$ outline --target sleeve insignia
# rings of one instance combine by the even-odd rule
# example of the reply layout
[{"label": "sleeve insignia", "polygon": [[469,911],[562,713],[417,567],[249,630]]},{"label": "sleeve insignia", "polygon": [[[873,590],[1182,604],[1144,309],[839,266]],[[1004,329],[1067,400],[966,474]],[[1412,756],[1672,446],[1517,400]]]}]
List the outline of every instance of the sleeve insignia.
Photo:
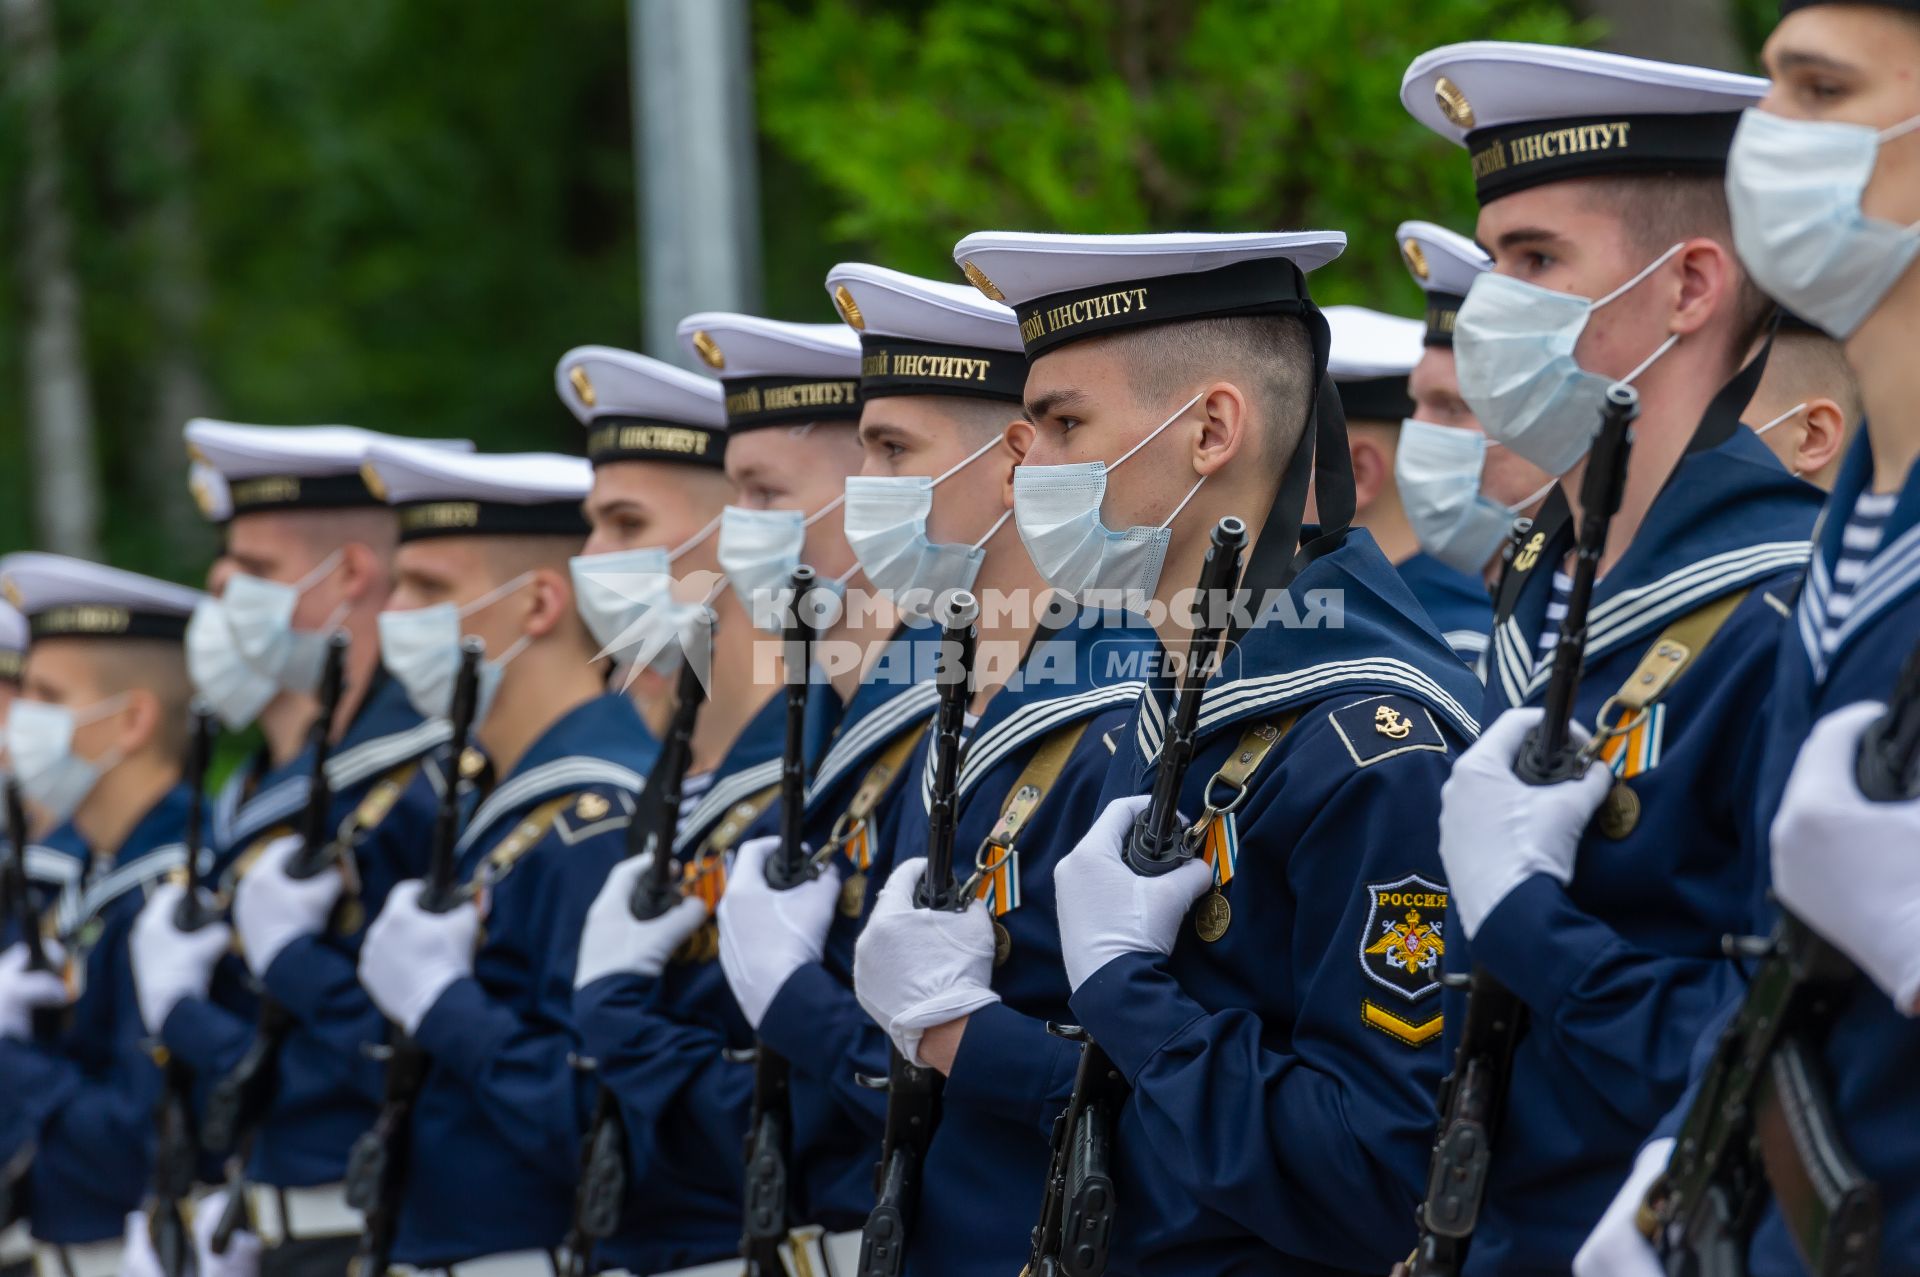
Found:
[{"label": "sleeve insignia", "polygon": [[587,838],[616,829],[623,828],[629,823],[634,806],[630,797],[624,794],[618,795],[617,801],[596,792],[589,791],[580,794],[573,804],[571,812],[559,815],[553,822],[554,831],[565,845],[572,846]]},{"label": "sleeve insignia", "polygon": [[1429,1019],[1417,1022],[1406,1018],[1368,1000],[1362,1000],[1362,1019],[1365,1024],[1409,1046],[1418,1047],[1438,1038],[1443,1030],[1443,1015],[1436,1011]]},{"label": "sleeve insignia", "polygon": [[1447,901],[1447,889],[1415,873],[1392,882],[1367,885],[1368,909],[1358,952],[1361,969],[1369,981],[1411,1002],[1418,1002],[1438,992],[1445,945],[1442,932]]},{"label": "sleeve insignia", "polygon": [[1365,767],[1400,754],[1417,751],[1447,752],[1446,742],[1436,721],[1424,706],[1406,697],[1391,695],[1381,695],[1354,702],[1329,712],[1330,721],[1356,766]]},{"label": "sleeve insignia", "polygon": [[575,805],[575,814],[581,820],[587,822],[597,821],[606,815],[610,808],[610,804],[607,799],[596,793],[589,792],[581,795]]}]

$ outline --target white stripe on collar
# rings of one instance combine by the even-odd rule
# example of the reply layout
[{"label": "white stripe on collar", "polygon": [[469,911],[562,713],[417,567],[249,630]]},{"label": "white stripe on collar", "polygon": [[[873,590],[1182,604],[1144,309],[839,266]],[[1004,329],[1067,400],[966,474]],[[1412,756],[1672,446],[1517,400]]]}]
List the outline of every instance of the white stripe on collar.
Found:
[{"label": "white stripe on collar", "polygon": [[110,871],[91,884],[82,888],[77,878],[63,894],[56,917],[56,924],[61,935],[69,935],[130,891],[184,867],[186,860],[185,844],[173,843],[156,848],[133,860]]},{"label": "white stripe on collar", "polygon": [[[1145,684],[1138,680],[1127,680],[1100,686],[1072,694],[1047,698],[1020,706],[966,746],[956,783],[956,798],[964,797],[1013,751],[1078,719],[1090,717],[1140,698]],[[921,795],[924,809],[930,810],[932,795],[932,766],[923,769]]]},{"label": "white stripe on collar", "polygon": [[346,788],[403,762],[428,752],[450,741],[452,732],[448,721],[435,719],[423,721],[408,729],[366,741],[330,757],[326,766],[329,782],[336,790]]},{"label": "white stripe on collar", "polygon": [[504,815],[564,791],[599,784],[608,785],[638,793],[643,785],[643,777],[630,769],[603,759],[577,755],[564,757],[535,767],[501,784],[476,809],[456,844],[456,853],[464,852]]},{"label": "white stripe on collar", "polygon": [[777,757],[741,770],[712,785],[693,809],[677,822],[674,846],[675,855],[680,854],[700,836],[734,804],[780,781],[782,772],[783,759]]},{"label": "white stripe on collar", "polygon": [[24,854],[25,871],[30,880],[62,885],[79,880],[84,874],[85,865],[81,859],[45,846],[29,844]]},{"label": "white stripe on collar", "polygon": [[[1854,591],[1852,608],[1843,624],[1837,628],[1835,650],[1830,656],[1821,653],[1817,624],[1810,637],[1803,621],[1802,638],[1814,662],[1817,680],[1824,680],[1832,661],[1855,635],[1876,616],[1901,599],[1920,579],[1920,526],[1915,526],[1876,552]],[[1816,559],[1815,567],[1822,575],[1821,612],[1825,610],[1825,596],[1830,587],[1825,582],[1825,565]]]},{"label": "white stripe on collar", "polygon": [[939,693],[938,685],[930,681],[914,685],[900,693],[866,716],[849,732],[835,739],[822,760],[808,788],[807,799],[809,806],[844,773],[861,760],[867,751],[891,739],[915,720],[927,716],[937,704]]}]

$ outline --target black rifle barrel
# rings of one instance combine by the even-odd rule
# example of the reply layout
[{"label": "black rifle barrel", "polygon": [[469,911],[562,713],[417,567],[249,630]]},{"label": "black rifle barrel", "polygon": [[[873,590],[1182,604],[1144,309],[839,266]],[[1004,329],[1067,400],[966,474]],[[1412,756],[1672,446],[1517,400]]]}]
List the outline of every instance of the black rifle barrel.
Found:
[{"label": "black rifle barrel", "polygon": [[338,630],[328,637],[321,677],[316,718],[309,729],[310,776],[309,797],[299,829],[304,844],[287,865],[288,874],[298,880],[308,880],[336,863],[337,853],[328,824],[333,789],[326,769],[331,756],[332,729],[345,693],[345,664],[351,638],[345,630]]},{"label": "black rifle barrel", "polygon": [[428,877],[420,896],[420,906],[429,913],[448,913],[462,902],[457,880],[457,842],[461,822],[458,796],[458,776],[469,742],[477,705],[479,674],[485,652],[484,641],[470,635],[462,639],[460,664],[452,697],[450,752],[453,772],[438,810],[430,850]]},{"label": "black rifle barrel", "polygon": [[[26,947],[29,970],[40,971],[52,970],[46,955],[39,917],[32,898],[31,882],[27,872],[28,837],[24,803],[17,779],[10,775],[4,784],[10,846],[10,858],[8,867],[10,900],[14,922]],[[35,1012],[51,1010],[57,1023],[60,1008],[40,1008]]]},{"label": "black rifle barrel", "polygon": [[789,608],[784,629],[784,658],[786,684],[785,727],[780,788],[780,846],[765,862],[766,881],[776,890],[785,890],[815,876],[803,842],[806,779],[805,734],[816,629],[814,619],[816,572],[804,564],[795,569],[790,580]]},{"label": "black rifle barrel", "polygon": [[922,908],[956,911],[965,907],[953,875],[953,852],[957,811],[957,779],[964,744],[965,718],[972,694],[972,673],[976,652],[976,623],[980,610],[978,601],[970,592],[957,590],[943,598],[935,614],[942,628],[937,674],[939,698],[931,747],[934,767],[929,822],[927,865],[915,902]]},{"label": "black rifle barrel", "polygon": [[1579,750],[1572,745],[1572,723],[1583,671],[1588,613],[1611,526],[1623,498],[1633,441],[1632,426],[1639,413],[1639,393],[1630,385],[1616,383],[1608,388],[1601,424],[1588,457],[1581,492],[1582,508],[1568,607],[1554,648],[1552,669],[1543,699],[1544,719],[1528,736],[1515,762],[1515,773],[1528,784],[1543,785],[1577,778],[1586,769]]},{"label": "black rifle barrel", "polygon": [[641,809],[629,827],[627,854],[631,857],[651,854],[652,862],[636,881],[629,903],[634,919],[644,921],[659,917],[674,907],[683,896],[673,874],[675,832],[686,779],[692,760],[691,740],[707,691],[690,656],[684,656],[677,678],[674,708],[660,753],[641,798]]},{"label": "black rifle barrel", "polygon": [[185,774],[189,790],[189,805],[183,836],[186,853],[185,873],[186,891],[176,908],[174,924],[181,931],[196,931],[219,920],[218,909],[202,896],[201,887],[213,885],[204,876],[212,874],[212,865],[202,866],[204,839],[205,786],[217,724],[213,711],[204,699],[195,698],[191,707],[191,730]]},{"label": "black rifle barrel", "polygon": [[1217,651],[1227,627],[1230,600],[1240,578],[1248,537],[1245,521],[1229,515],[1216,524],[1203,562],[1180,683],[1167,727],[1148,809],[1130,831],[1124,857],[1136,874],[1160,877],[1191,857],[1183,831],[1179,828],[1178,805],[1180,791],[1195,750],[1198,719],[1204,693],[1219,658]]}]

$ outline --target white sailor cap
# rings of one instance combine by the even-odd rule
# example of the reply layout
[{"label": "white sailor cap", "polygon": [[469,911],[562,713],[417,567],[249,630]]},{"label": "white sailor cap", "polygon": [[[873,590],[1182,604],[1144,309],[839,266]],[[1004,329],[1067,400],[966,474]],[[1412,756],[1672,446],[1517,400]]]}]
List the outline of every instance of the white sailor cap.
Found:
[{"label": "white sailor cap", "polygon": [[1423,354],[1424,325],[1419,321],[1348,304],[1323,308],[1332,332],[1328,371],[1335,383],[1346,418],[1397,422],[1413,413],[1407,378]]},{"label": "white sailor cap", "polygon": [[365,462],[367,484],[398,512],[401,542],[448,536],[577,536],[584,539],[589,529],[580,506],[592,486],[592,467],[585,459],[550,453],[456,453],[404,444],[374,444]]},{"label": "white sailor cap", "polygon": [[1340,255],[1347,241],[1343,232],[1322,231],[1204,234],[1075,235],[988,231],[968,235],[957,244],[953,255],[968,279],[986,296],[1013,306],[1029,360],[1069,342],[1127,329],[1198,318],[1269,314],[1309,315],[1313,310],[1304,275]]},{"label": "white sailor cap", "polygon": [[1476,277],[1492,267],[1491,257],[1468,237],[1431,222],[1412,220],[1401,223],[1395,234],[1404,263],[1427,297],[1425,345],[1451,347],[1458,311]]},{"label": "white sailor cap", "polygon": [[20,681],[24,654],[28,643],[29,634],[27,618],[9,603],[0,602],[0,681],[12,683]]},{"label": "white sailor cap", "polygon": [[1722,175],[1740,111],[1758,102],[1769,86],[1765,79],[1590,50],[1522,43],[1479,41],[1444,46],[1418,56],[1404,73],[1401,101],[1420,123],[1468,150],[1480,203],[1538,185],[1583,176],[1630,173]]},{"label": "white sailor cap", "polygon": [[183,432],[190,459],[223,477],[227,491],[224,502],[193,473],[189,485],[208,520],[219,523],[237,515],[272,510],[349,508],[382,504],[362,482],[361,471],[369,447],[376,442],[410,444],[431,449],[472,451],[471,441],[408,439],[343,425],[283,426],[257,425],[198,418],[186,422]]},{"label": "white sailor cap", "polygon": [[724,387],[727,424],[730,431],[858,417],[861,352],[858,336],[841,323],[796,323],[731,312],[700,312],[683,319],[677,329],[681,343]]},{"label": "white sailor cap", "polygon": [[1021,402],[1027,368],[1018,326],[1011,308],[985,297],[974,286],[927,279],[865,263],[841,263],[828,272],[827,290],[843,320],[859,334],[863,355],[860,390],[864,399],[904,395],[943,394]]},{"label": "white sailor cap", "polygon": [[594,466],[623,461],[663,461],[719,467],[724,464],[726,418],[722,390],[712,380],[651,357],[621,349],[598,345],[573,348],[561,357],[555,369],[555,389],[574,417],[589,428],[587,454]]},{"label": "white sailor cap", "polygon": [[87,560],[42,552],[19,552],[0,559],[0,593],[27,617],[31,640],[64,637],[182,640],[191,614],[204,595],[198,590]]}]

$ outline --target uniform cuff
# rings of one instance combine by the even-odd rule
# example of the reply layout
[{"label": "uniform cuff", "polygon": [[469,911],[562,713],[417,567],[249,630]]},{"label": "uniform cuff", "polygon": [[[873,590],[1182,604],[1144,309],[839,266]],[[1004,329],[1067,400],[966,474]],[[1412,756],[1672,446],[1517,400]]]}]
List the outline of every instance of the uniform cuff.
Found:
[{"label": "uniform cuff", "polygon": [[589,1057],[604,1060],[611,1058],[635,1039],[637,1027],[653,999],[659,979],[627,971],[609,974],[575,990],[572,1003],[574,1022],[581,1041],[582,1052]]},{"label": "uniform cuff", "polygon": [[1131,952],[1112,959],[1085,981],[1069,1000],[1074,1013],[1131,1083],[1163,1045],[1206,1014],[1205,1009],[1188,996],[1166,968],[1164,956]]},{"label": "uniform cuff", "polygon": [[1047,1032],[1043,1021],[1023,1015],[1000,1002],[982,1008],[970,1014],[943,1092],[944,1102],[966,1104],[1004,1116],[1008,1121],[1043,1128],[1052,1121],[1070,1094],[1080,1048]]},{"label": "uniform cuff", "polygon": [[784,1058],[809,1075],[823,1077],[849,1067],[848,1057],[830,1029],[843,1016],[847,1003],[857,1007],[853,992],[833,978],[819,962],[803,963],[783,983],[768,1006],[759,1027],[758,1036]]},{"label": "uniform cuff", "polygon": [[467,976],[456,980],[444,990],[422,1018],[414,1035],[416,1042],[438,1063],[445,1064],[462,1077],[471,1077],[492,1063],[504,1044],[504,1036],[493,1031],[494,1006],[475,977]]},{"label": "uniform cuff", "polygon": [[[286,944],[262,976],[262,981],[269,993],[304,1024],[317,1020],[324,1001],[339,984],[338,964],[351,965],[351,958],[324,944],[314,935],[302,935]],[[350,969],[348,978],[358,980]]]},{"label": "uniform cuff", "polygon": [[1576,907],[1556,879],[1538,872],[1510,891],[1486,918],[1471,943],[1472,960],[1484,966],[1536,1013],[1551,1019],[1565,994],[1585,971],[1624,943],[1612,930]]},{"label": "uniform cuff", "polygon": [[254,1035],[254,1024],[204,998],[188,996],[180,999],[171,1010],[161,1028],[160,1039],[170,1053],[202,1076],[224,1075],[246,1052]]}]

